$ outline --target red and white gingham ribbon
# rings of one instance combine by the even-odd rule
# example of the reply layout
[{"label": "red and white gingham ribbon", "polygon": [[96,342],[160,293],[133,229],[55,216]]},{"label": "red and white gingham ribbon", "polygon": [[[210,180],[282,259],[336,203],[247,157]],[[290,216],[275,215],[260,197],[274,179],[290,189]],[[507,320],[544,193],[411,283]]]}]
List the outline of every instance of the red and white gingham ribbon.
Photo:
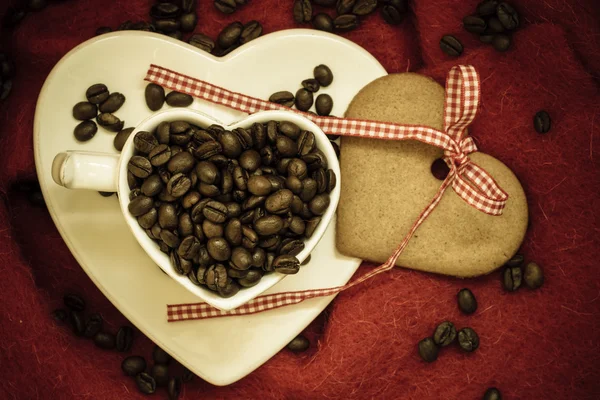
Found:
[{"label": "red and white gingham ribbon", "polygon": [[145,80],[170,89],[250,114],[267,110],[286,110],[300,114],[317,124],[325,133],[330,134],[389,140],[415,140],[435,146],[444,150],[444,159],[450,170],[433,199],[420,215],[400,244],[386,262],[363,276],[344,285],[332,288],[318,289],[262,295],[232,311],[221,311],[206,303],[167,305],[168,322],[238,315],[247,315],[298,303],[311,298],[334,295],[393,267],[414,233],[437,205],[449,186],[466,202],[477,209],[491,215],[501,215],[508,196],[487,172],[472,162],[467,155],[478,150],[471,137],[463,137],[466,129],[474,119],[478,109],[480,94],[479,76],[473,66],[455,66],[448,73],[446,84],[446,94],[443,132],[427,126],[391,124],[383,122],[318,116],[227,90],[212,84],[151,64]]}]

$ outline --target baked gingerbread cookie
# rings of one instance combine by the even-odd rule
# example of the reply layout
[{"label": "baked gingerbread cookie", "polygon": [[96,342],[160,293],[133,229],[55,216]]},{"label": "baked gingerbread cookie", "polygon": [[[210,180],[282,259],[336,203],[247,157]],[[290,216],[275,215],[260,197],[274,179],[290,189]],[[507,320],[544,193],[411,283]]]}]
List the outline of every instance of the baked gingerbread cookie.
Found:
[{"label": "baked gingerbread cookie", "polygon": [[[337,212],[337,248],[343,254],[375,262],[385,262],[405,236],[422,211],[434,197],[442,182],[433,175],[431,169],[433,162],[443,156],[443,150],[415,141],[398,141],[341,137],[341,196]],[[522,186],[512,171],[500,161],[480,152],[470,154],[471,160],[486,170],[509,196],[503,214],[499,216],[491,216],[470,206],[451,189],[446,191],[439,204],[417,231],[395,264],[412,269],[460,277],[471,277],[486,274],[501,266],[517,252],[523,240],[528,223],[528,211],[526,199]],[[405,124],[425,125],[441,130],[443,125],[445,89],[432,79],[415,73],[389,74],[374,81],[357,93],[346,112],[345,117]]]}]

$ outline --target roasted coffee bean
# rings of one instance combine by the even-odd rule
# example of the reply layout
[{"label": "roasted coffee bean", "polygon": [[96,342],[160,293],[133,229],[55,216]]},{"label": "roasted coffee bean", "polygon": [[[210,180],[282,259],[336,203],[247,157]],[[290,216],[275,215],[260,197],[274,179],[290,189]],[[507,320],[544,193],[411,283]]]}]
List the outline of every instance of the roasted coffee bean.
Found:
[{"label": "roasted coffee bean", "polygon": [[169,369],[167,365],[161,364],[155,364],[151,369],[151,375],[154,379],[156,383],[156,386],[162,387],[167,385],[169,381]]},{"label": "roasted coffee bean", "polygon": [[295,124],[291,122],[287,121],[284,121],[279,123],[278,128],[279,132],[284,135],[293,140],[297,140],[299,137],[301,133],[301,129]]},{"label": "roasted coffee bean", "polygon": [[146,154],[150,153],[157,145],[158,147],[158,142],[156,138],[152,133],[145,131],[140,131],[135,134],[133,141],[134,141],[134,146],[137,151],[141,153]]},{"label": "roasted coffee bean", "polygon": [[160,123],[156,129],[155,133],[159,143],[162,144],[167,144],[167,146],[170,142],[170,124],[168,121],[164,121]]},{"label": "roasted coffee bean", "polygon": [[357,0],[337,0],[336,5],[336,11],[338,15],[346,14],[350,13],[355,5]]},{"label": "roasted coffee bean", "polygon": [[312,5],[310,0],[295,0],[293,6],[293,14],[294,20],[298,23],[306,23],[311,21],[312,15]]},{"label": "roasted coffee bean", "polygon": [[546,111],[542,110],[538,112],[537,112],[534,117],[534,129],[539,133],[547,133],[551,128],[551,120],[549,115]]},{"label": "roasted coffee bean", "polygon": [[283,176],[287,174],[287,168],[292,158],[283,158],[277,163],[277,167],[276,170],[279,174]]},{"label": "roasted coffee bean", "polygon": [[132,190],[138,187],[139,187],[140,183],[141,180],[136,177],[129,171],[127,173],[127,180],[129,188]]},{"label": "roasted coffee bean", "polygon": [[498,18],[504,27],[508,30],[513,30],[519,27],[520,21],[518,13],[511,5],[505,2],[501,2],[498,6],[496,10],[496,14]]},{"label": "roasted coffee bean", "polygon": [[316,215],[323,215],[329,206],[330,202],[330,198],[328,194],[323,193],[317,195],[310,201],[309,208],[312,213]]},{"label": "roasted coffee bean", "polygon": [[332,110],[333,106],[333,101],[330,95],[326,94],[320,94],[317,98],[315,102],[315,107],[318,115],[323,116],[329,116]]},{"label": "roasted coffee bean", "polygon": [[88,338],[93,338],[96,334],[102,330],[103,324],[103,319],[100,314],[95,313],[95,314],[90,315],[86,323],[83,335]]},{"label": "roasted coffee bean", "polygon": [[212,184],[216,183],[220,176],[219,171],[215,164],[209,161],[201,161],[196,165],[195,170],[197,176],[200,181],[207,184]]},{"label": "roasted coffee bean", "polygon": [[153,377],[146,373],[143,372],[136,375],[135,381],[138,388],[143,394],[153,394],[156,390],[156,383]]},{"label": "roasted coffee bean", "polygon": [[154,21],[154,24],[157,30],[164,33],[168,36],[174,37],[177,39],[181,39],[181,33],[179,30],[181,26],[180,21],[176,19],[172,18],[173,19],[163,19]]},{"label": "roasted coffee bean", "polygon": [[67,311],[63,309],[56,309],[51,314],[54,320],[58,323],[63,323],[67,320],[69,316]]},{"label": "roasted coffee bean", "polygon": [[463,51],[463,45],[458,39],[451,35],[444,35],[440,41],[440,47],[444,53],[450,56],[457,57],[461,55]]},{"label": "roasted coffee bean", "polygon": [[320,168],[327,169],[328,166],[327,159],[323,152],[317,149],[314,150],[314,151],[301,158],[305,161],[308,167],[309,172],[313,171]]},{"label": "roasted coffee bean", "polygon": [[252,260],[251,266],[259,268],[263,268],[262,267],[266,261],[266,251],[261,248],[257,247],[251,252]]},{"label": "roasted coffee bean", "polygon": [[194,236],[186,236],[182,241],[178,248],[177,252],[180,257],[187,260],[192,260],[196,258],[199,252],[201,245],[200,241]]},{"label": "roasted coffee bean", "polygon": [[84,322],[82,313],[78,311],[71,310],[70,312],[69,310],[69,323],[73,332],[76,336],[81,336],[84,334],[85,328],[85,324]]},{"label": "roasted coffee bean", "polygon": [[220,135],[219,140],[223,150],[223,154],[227,157],[232,158],[238,158],[242,151],[242,145],[238,137],[235,133],[229,131],[225,131]]},{"label": "roasted coffee bean", "polygon": [[439,349],[438,347],[431,338],[425,338],[419,342],[418,347],[419,354],[422,359],[427,362],[432,362],[437,360]]},{"label": "roasted coffee bean", "polygon": [[252,261],[252,257],[249,251],[242,247],[235,247],[231,254],[230,267],[239,270],[246,270],[251,267]]},{"label": "roasted coffee bean", "polygon": [[271,181],[267,177],[263,176],[250,176],[247,183],[247,188],[249,192],[256,196],[265,196],[271,193],[272,188]]},{"label": "roasted coffee bean", "polygon": [[492,17],[488,19],[487,24],[487,29],[485,33],[490,34],[497,33],[501,33],[505,31],[505,28],[497,17]]},{"label": "roasted coffee bean", "polygon": [[158,210],[158,222],[162,229],[167,229],[171,230],[177,228],[178,221],[177,212],[175,205],[169,203],[161,204]]},{"label": "roasted coffee bean", "polygon": [[[192,185],[191,181],[185,174],[179,173],[172,176],[172,177],[167,184],[166,190],[172,197],[177,198],[181,197],[187,193],[190,189]],[[190,154],[188,153],[180,153],[183,154]]]},{"label": "roasted coffee bean", "polygon": [[202,230],[204,234],[207,239],[214,238],[219,238],[224,236],[224,228],[222,224],[220,224],[214,223],[208,220],[204,220],[202,223]]},{"label": "roasted coffee bean", "polygon": [[316,79],[312,78],[311,79],[307,79],[301,82],[302,86],[307,90],[314,93],[319,91],[320,87],[319,83]]},{"label": "roasted coffee bean", "polygon": [[[317,193],[323,193],[327,191],[328,178],[327,173],[327,172],[322,169],[318,169],[313,172],[312,176],[316,183]],[[305,200],[301,195],[301,199],[304,201],[308,201],[313,198],[312,197],[307,200]]]},{"label": "roasted coffee bean", "polygon": [[152,197],[157,195],[161,192],[164,187],[164,185],[160,177],[156,174],[148,177],[144,182],[141,187],[141,191],[145,196]]},{"label": "roasted coffee bean", "polygon": [[311,255],[309,254],[307,258],[299,265],[303,266],[309,264],[309,263],[311,259]]},{"label": "roasted coffee bean", "polygon": [[448,321],[445,321],[438,325],[435,330],[433,336],[433,340],[435,344],[439,346],[444,347],[450,344],[455,340],[456,336],[456,329],[452,323]]},{"label": "roasted coffee bean", "polygon": [[511,43],[511,39],[510,36],[503,34],[498,34],[494,36],[492,40],[492,44],[495,50],[502,52],[507,51],[510,47]]},{"label": "roasted coffee bean", "polygon": [[486,30],[487,26],[486,20],[478,16],[467,16],[463,18],[463,26],[466,31],[473,33],[482,33]]},{"label": "roasted coffee bean", "polygon": [[147,366],[144,358],[140,356],[129,356],[122,361],[121,366],[122,371],[128,376],[135,376],[145,371]]},{"label": "roasted coffee bean", "polygon": [[122,130],[118,132],[113,141],[113,144],[116,150],[121,151],[122,151],[123,148],[127,140],[135,128],[131,127]]},{"label": "roasted coffee bean", "polygon": [[259,153],[255,149],[251,149],[243,152],[239,159],[240,166],[250,172],[254,172],[260,167],[261,163],[261,158]]},{"label": "roasted coffee bean", "polygon": [[523,278],[527,286],[531,289],[537,289],[543,285],[544,281],[544,276],[543,271],[535,262],[531,262],[526,265],[524,270],[524,274]]},{"label": "roasted coffee bean", "polygon": [[492,387],[487,389],[485,393],[484,392],[483,400],[502,400],[501,392],[496,388]]},{"label": "roasted coffee bean", "polygon": [[228,240],[231,245],[236,246],[241,245],[242,241],[242,225],[240,219],[234,218],[229,221],[225,227],[224,233],[224,237]]},{"label": "roasted coffee bean", "polygon": [[106,100],[109,96],[109,91],[106,85],[102,84],[95,84],[91,86],[86,90],[86,97],[89,102],[93,104],[100,104]]},{"label": "roasted coffee bean", "polygon": [[287,172],[288,176],[295,176],[301,179],[306,178],[308,172],[306,163],[302,159],[294,158],[288,163],[287,168]]},{"label": "roasted coffee bean", "polygon": [[217,38],[217,43],[220,47],[225,49],[237,43],[241,35],[244,28],[241,22],[235,21],[225,27],[219,34]]},{"label": "roasted coffee bean", "polygon": [[288,254],[286,255],[291,255],[295,256],[301,252],[305,247],[304,241],[300,240],[293,240],[285,239],[290,241],[286,242],[288,243],[283,244],[280,250],[280,254],[283,255]]},{"label": "roasted coffee bean", "polygon": [[112,92],[106,100],[99,105],[99,111],[102,113],[113,113],[119,110],[125,102],[126,99],[124,95],[118,92]]},{"label": "roasted coffee bean", "polygon": [[254,20],[247,23],[244,27],[241,33],[239,40],[240,44],[244,44],[259,37],[262,33],[263,29],[262,25],[257,21]]},{"label": "roasted coffee bean", "polygon": [[196,47],[209,53],[211,53],[215,47],[215,43],[210,37],[202,33],[198,33],[193,35],[189,38],[188,43],[195,47]]},{"label": "roasted coffee bean", "polygon": [[260,271],[252,269],[253,270],[248,270],[248,272],[245,277],[241,278],[238,278],[238,282],[240,286],[247,288],[254,286],[259,283],[262,277],[262,273]]},{"label": "roasted coffee bean", "polygon": [[173,91],[166,96],[165,100],[168,105],[172,107],[187,107],[193,103],[193,97],[187,94],[182,93]]},{"label": "roasted coffee bean", "polygon": [[470,314],[474,313],[477,309],[478,304],[476,299],[472,292],[469,289],[465,288],[459,291],[457,295],[457,299],[459,310],[465,314]]},{"label": "roasted coffee bean", "polygon": [[277,234],[283,227],[283,221],[280,216],[274,215],[269,215],[258,219],[254,224],[254,229],[259,235],[266,236]]},{"label": "roasted coffee bean", "polygon": [[98,332],[94,337],[93,339],[96,346],[101,348],[103,349],[110,350],[114,348],[115,346],[115,337],[113,334],[106,332]]},{"label": "roasted coffee bean", "polygon": [[333,148],[335,153],[336,153],[336,156],[339,160],[340,156],[340,149],[338,144],[334,142],[332,142],[330,143]]},{"label": "roasted coffee bean", "polygon": [[160,86],[153,83],[149,83],[145,89],[145,100],[148,107],[151,111],[156,111],[160,110],[163,106],[165,101],[165,93],[164,89]]},{"label": "roasted coffee bean", "polygon": [[515,254],[510,260],[506,262],[504,266],[507,267],[521,267],[524,261],[524,256],[521,254]]},{"label": "roasted coffee bean", "polygon": [[471,352],[475,350],[479,347],[479,338],[476,332],[472,329],[468,327],[465,327],[458,332],[458,341],[461,348],[467,352]]},{"label": "roasted coffee bean", "polygon": [[97,124],[112,132],[118,132],[122,130],[124,125],[124,122],[114,115],[109,113],[100,113],[96,118]]},{"label": "roasted coffee bean", "polygon": [[209,255],[213,258],[218,261],[225,261],[229,259],[231,255],[231,249],[226,239],[222,238],[210,238],[207,243],[207,248]]},{"label": "roasted coffee bean", "polygon": [[242,246],[247,249],[251,249],[255,248],[258,243],[259,239],[258,235],[253,229],[246,225],[242,225]]},{"label": "roasted coffee bean", "polygon": [[63,297],[63,301],[66,307],[73,311],[81,312],[84,311],[85,307],[85,301],[79,296],[75,294],[68,294]]},{"label": "roasted coffee bean", "polygon": [[168,381],[167,389],[168,399],[171,400],[178,400],[181,392],[182,382],[183,381],[179,378],[173,377]]},{"label": "roasted coffee bean", "polygon": [[265,272],[273,272],[274,270],[273,266],[273,262],[275,258],[275,254],[271,252],[268,252],[266,256],[266,260],[262,268]]},{"label": "roasted coffee bean", "polygon": [[313,26],[315,29],[327,32],[333,32],[334,27],[333,23],[333,19],[327,14],[325,13],[319,13],[314,16],[314,17],[312,21]]},{"label": "roasted coffee bean", "polygon": [[269,97],[269,101],[275,103],[283,105],[287,107],[291,107],[294,105],[295,99],[294,95],[291,92],[287,91],[280,91],[275,93],[274,93]]},{"label": "roasted coffee bean", "polygon": [[235,281],[230,279],[231,280],[227,280],[226,285],[227,286],[223,287],[218,286],[217,289],[219,295],[223,298],[229,298],[233,296],[239,292],[240,288],[240,287]]},{"label": "roasted coffee bean", "polygon": [[159,2],[151,7],[150,16],[156,19],[162,19],[175,18],[179,16],[181,11],[179,7],[175,4],[170,2]]},{"label": "roasted coffee bean", "polygon": [[480,2],[477,7],[477,14],[481,16],[488,16],[495,15],[498,4],[498,0],[485,0],[481,2]]},{"label": "roasted coffee bean", "polygon": [[[122,352],[126,352],[130,350],[133,344],[134,336],[133,329],[129,326],[123,326],[119,328],[116,337],[116,347],[117,351]],[[144,368],[141,372],[146,369],[144,365]]]},{"label": "roasted coffee bean", "polygon": [[180,26],[182,32],[192,32],[195,28],[197,24],[198,18],[196,14],[197,13],[184,13],[186,14],[182,14],[179,18]]},{"label": "roasted coffee bean", "polygon": [[293,194],[290,190],[282,189],[272,194],[266,199],[265,203],[265,207],[267,211],[273,214],[282,214],[287,212],[291,204],[293,198]]},{"label": "roasted coffee bean", "polygon": [[359,20],[357,16],[352,14],[344,14],[340,15],[333,20],[334,29],[339,32],[347,32],[353,30],[357,28],[359,24]]},{"label": "roasted coffee bean", "polygon": [[212,222],[219,224],[225,222],[228,216],[227,212],[228,212],[227,208],[224,204],[217,201],[209,201],[205,206],[202,211],[206,219]]},{"label": "roasted coffee bean", "polygon": [[[277,150],[282,157],[291,157],[295,156],[298,152],[297,145],[295,141],[285,136],[280,135],[277,138],[276,144]],[[285,172],[281,172],[282,174]]]},{"label": "roasted coffee bean", "polygon": [[246,199],[242,205],[242,209],[245,210],[251,210],[256,208],[257,207],[262,206],[266,198],[265,196],[251,196],[247,198]]},{"label": "roasted coffee bean", "polygon": [[168,230],[164,229],[163,228],[160,234],[160,238],[169,248],[174,249],[178,247],[180,243],[180,238],[174,233]]},{"label": "roasted coffee bean", "polygon": [[253,142],[253,146],[258,152],[266,146],[267,139],[267,135],[266,128],[263,123],[254,123],[251,128],[251,133]]},{"label": "roasted coffee bean", "polygon": [[168,365],[171,361],[171,356],[165,351],[158,346],[155,346],[153,350],[152,358],[155,363],[158,364]]},{"label": "roasted coffee bean", "polygon": [[223,149],[220,143],[216,141],[210,141],[202,144],[197,149],[193,151],[193,155],[197,158],[201,160],[205,160],[209,159],[214,156],[221,153]]},{"label": "roasted coffee bean", "polygon": [[180,237],[184,237],[190,236],[195,234],[194,229],[194,225],[192,221],[189,213],[185,212],[179,215],[178,230]]},{"label": "roasted coffee bean", "polygon": [[381,10],[381,15],[385,22],[391,25],[398,25],[402,22],[404,18],[404,14],[396,7],[392,5],[384,5]]},{"label": "roasted coffee bean", "polygon": [[74,118],[81,121],[84,121],[92,119],[96,117],[98,113],[98,109],[97,105],[89,102],[78,102],[73,108],[72,113]]},{"label": "roasted coffee bean", "polygon": [[183,198],[181,202],[182,207],[187,210],[191,208],[199,202],[201,198],[201,195],[196,191],[191,191],[193,192],[188,192]]},{"label": "roasted coffee bean", "polygon": [[305,89],[299,89],[296,93],[295,100],[295,104],[297,109],[301,111],[308,111],[312,107],[313,103],[313,96],[312,92]]},{"label": "roasted coffee bean", "polygon": [[313,234],[316,228],[320,222],[321,221],[321,217],[313,217],[306,221],[306,225],[305,234],[306,238],[310,238]]},{"label": "roasted coffee bean", "polygon": [[376,9],[377,5],[377,0],[357,0],[355,4],[352,9],[352,13],[356,15],[362,16],[367,15],[371,13]]},{"label": "roasted coffee bean", "polygon": [[275,271],[280,273],[287,274],[296,274],[299,270],[299,261],[295,256],[291,255],[280,255],[274,259],[273,263],[273,267]]},{"label": "roasted coffee bean", "polygon": [[522,271],[520,267],[506,267],[503,272],[503,285],[504,289],[511,292],[517,290],[521,286],[522,280]]},{"label": "roasted coffee bean", "polygon": [[295,234],[298,235],[303,235],[305,231],[306,225],[304,221],[299,217],[297,216],[293,216],[290,222],[289,230]]},{"label": "roasted coffee bean", "polygon": [[173,174],[183,173],[185,174],[189,172],[194,168],[195,162],[194,158],[190,153],[186,152],[181,152],[171,157],[167,165],[167,170]]},{"label": "roasted coffee bean", "polygon": [[156,209],[152,207],[152,209],[137,219],[138,223],[141,227],[145,229],[149,229],[157,222],[158,218],[158,214]]},{"label": "roasted coffee bean", "polygon": [[230,14],[234,12],[235,12],[237,5],[235,0],[214,0],[214,6],[220,11],[226,14]]},{"label": "roasted coffee bean", "polygon": [[298,154],[304,156],[308,154],[313,151],[316,145],[316,140],[314,135],[312,132],[304,130],[300,135],[297,142]]},{"label": "roasted coffee bean", "polygon": [[97,125],[93,121],[87,120],[89,121],[84,121],[78,124],[74,130],[74,135],[77,140],[83,142],[87,141],[93,138],[97,132]]},{"label": "roasted coffee bean", "polygon": [[303,185],[301,180],[296,176],[290,176],[286,179],[285,184],[286,188],[288,188],[294,194],[298,195],[301,193]]},{"label": "roasted coffee bean", "polygon": [[[164,144],[157,145],[150,151],[149,156],[150,161],[153,166],[158,167],[165,165],[171,159],[172,155],[172,150],[168,145]],[[167,181],[170,179],[170,174],[167,169],[163,171],[169,174]]]},{"label": "roasted coffee bean", "polygon": [[297,353],[307,351],[310,346],[310,342],[306,337],[302,335],[299,335],[293,339],[287,346],[288,349],[292,351]]},{"label": "roasted coffee bean", "polygon": [[240,143],[242,150],[247,150],[251,148],[253,144],[252,136],[249,130],[244,129],[244,128],[239,127],[234,129],[233,129],[232,133],[235,135]]}]

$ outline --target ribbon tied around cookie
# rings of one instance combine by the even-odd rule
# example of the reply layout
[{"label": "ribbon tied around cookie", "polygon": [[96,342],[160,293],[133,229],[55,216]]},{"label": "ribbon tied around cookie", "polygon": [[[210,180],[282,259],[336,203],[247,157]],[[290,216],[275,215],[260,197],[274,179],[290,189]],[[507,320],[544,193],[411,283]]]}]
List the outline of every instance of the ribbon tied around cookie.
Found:
[{"label": "ribbon tied around cookie", "polygon": [[444,150],[444,160],[450,170],[431,202],[422,212],[402,241],[385,263],[359,278],[339,287],[270,294],[260,296],[234,310],[221,311],[206,303],[179,304],[167,305],[168,322],[238,315],[247,315],[298,303],[311,298],[335,295],[372,277],[393,268],[398,258],[417,229],[435,208],[449,186],[469,205],[492,216],[502,215],[508,196],[485,170],[477,165],[470,159],[469,154],[478,151],[472,137],[465,136],[466,129],[474,119],[478,110],[480,95],[480,83],[478,74],[473,66],[459,65],[452,68],[447,75],[443,131],[426,126],[401,124],[333,117],[318,116],[228,90],[198,79],[152,64],[146,74],[145,80],[182,93],[249,114],[269,110],[283,110],[297,113],[312,121],[328,134],[387,140],[415,140],[435,146]]}]

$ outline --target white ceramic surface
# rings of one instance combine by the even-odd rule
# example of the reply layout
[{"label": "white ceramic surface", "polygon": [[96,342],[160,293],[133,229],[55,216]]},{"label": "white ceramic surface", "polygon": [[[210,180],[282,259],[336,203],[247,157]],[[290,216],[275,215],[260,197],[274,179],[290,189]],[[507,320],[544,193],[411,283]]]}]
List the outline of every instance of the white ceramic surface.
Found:
[{"label": "white ceramic surface", "polygon": [[[135,126],[151,114],[143,101],[145,84],[143,79],[150,64],[154,63],[255,97],[266,98],[277,90],[298,90],[301,80],[311,77],[313,67],[323,62],[330,66],[335,76],[334,83],[321,91],[331,94],[334,100],[333,115],[342,115],[353,96],[367,83],[386,74],[382,66],[362,48],[337,36],[312,30],[289,30],[266,35],[247,44],[223,58],[217,59],[186,44],[161,35],[139,32],[119,32],[94,38],[73,49],[58,63],[49,76],[39,96],[34,123],[34,147],[37,172],[49,212],[71,252],[91,279],[115,306],[140,330],[184,365],[205,380],[216,385],[230,384],[250,373],[274,355],[309,324],[329,303],[333,297],[312,299],[297,305],[248,316],[170,323],[166,319],[166,304],[194,302],[198,299],[163,273],[141,248],[128,228],[115,197],[105,198],[94,192],[69,190],[55,184],[50,174],[53,157],[64,149],[115,152],[112,143],[114,135],[101,129],[91,141],[81,144],[75,141],[72,132],[77,122],[71,117],[71,108],[76,102],[84,100],[86,87],[102,81],[112,90],[124,93],[128,100],[117,114],[128,126]],[[311,262],[296,275],[288,277],[270,289],[266,293],[343,285],[348,281],[360,264],[359,260],[340,255],[335,248],[335,223],[331,223],[313,254]],[[241,119],[244,114],[195,99],[191,108],[202,111],[227,124]],[[247,340],[238,340],[242,333]]]},{"label": "white ceramic surface", "polygon": [[[150,239],[128,210],[130,190],[127,177],[128,163],[134,152],[133,140],[138,131],[152,132],[164,121],[185,121],[201,127],[206,127],[219,122],[200,112],[186,108],[169,108],[153,114],[138,125],[129,137],[122,150],[120,157],[112,153],[98,153],[70,151],[57,154],[52,165],[53,181],[71,189],[83,188],[98,191],[116,191],[119,195],[119,202],[125,219],[138,242],[156,264],[172,278],[192,293],[199,297],[198,301],[204,301],[219,309],[226,311],[237,308],[251,300],[282,280],[286,275],[275,272],[264,276],[259,283],[250,288],[244,288],[231,298],[222,298],[217,293],[193,284],[186,276],[179,275],[172,266],[169,256],[161,251],[156,243]],[[232,130],[239,127],[249,128],[255,123],[263,123],[273,120],[294,122],[300,129],[314,132],[317,147],[321,150],[327,159],[329,168],[340,178],[339,162],[329,140],[320,128],[309,120],[300,115],[287,111],[266,111],[253,114],[228,126]],[[305,241],[305,248],[296,256],[301,263],[309,256],[319,242],[333,218],[340,196],[341,179],[338,177],[338,184],[330,194],[330,205],[311,237]]]}]

